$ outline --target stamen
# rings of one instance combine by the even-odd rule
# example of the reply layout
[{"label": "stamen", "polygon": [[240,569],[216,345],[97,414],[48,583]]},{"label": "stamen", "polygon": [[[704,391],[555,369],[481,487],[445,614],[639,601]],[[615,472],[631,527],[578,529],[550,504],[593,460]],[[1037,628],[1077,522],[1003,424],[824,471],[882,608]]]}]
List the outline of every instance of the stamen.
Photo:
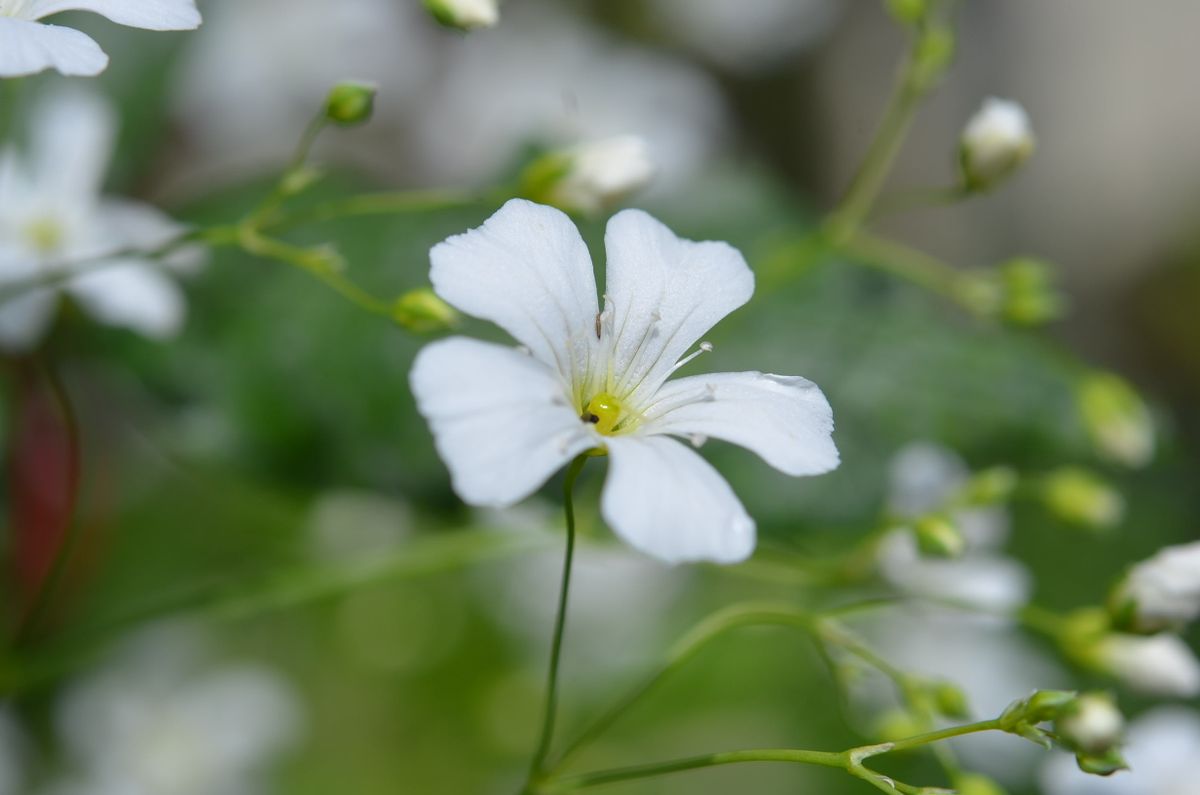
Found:
[{"label": "stamen", "polygon": [[697,350],[677,362],[673,367],[671,371],[673,373],[704,353],[708,353],[713,351],[713,345],[709,342],[705,341],[700,343]]},{"label": "stamen", "polygon": [[614,391],[625,393],[631,391],[628,387],[632,376],[638,373],[640,362],[646,350],[646,343],[657,334],[663,318],[657,309],[651,313],[650,322],[646,328],[635,352],[622,375],[621,379],[615,386]]},{"label": "stamen", "polygon": [[643,420],[647,421],[660,417],[685,406],[697,403],[711,402],[716,400],[716,385],[710,382],[699,389],[688,394],[682,395],[671,401],[661,401],[653,403],[642,412]]},{"label": "stamen", "polygon": [[690,441],[693,446],[698,449],[707,441],[708,437],[703,434],[695,433],[690,436]]}]

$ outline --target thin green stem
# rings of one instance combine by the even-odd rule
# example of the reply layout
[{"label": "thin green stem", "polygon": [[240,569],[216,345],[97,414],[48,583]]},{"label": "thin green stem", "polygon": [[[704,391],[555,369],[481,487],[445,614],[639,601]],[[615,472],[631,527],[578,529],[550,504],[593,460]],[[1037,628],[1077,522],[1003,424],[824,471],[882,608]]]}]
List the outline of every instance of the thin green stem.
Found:
[{"label": "thin green stem", "polygon": [[978,194],[960,185],[948,186],[909,190],[881,196],[871,215],[872,218],[878,218],[883,216],[912,210],[947,206],[970,198]]},{"label": "thin green stem", "polygon": [[0,79],[0,145],[8,144],[16,135],[23,81],[19,78]]},{"label": "thin green stem", "polygon": [[557,613],[553,633],[546,687],[545,706],[539,740],[529,770],[529,782],[533,782],[541,777],[552,741],[557,713],[559,667],[566,620],[575,541],[575,520],[573,502],[573,491],[576,480],[587,460],[587,455],[583,454],[576,457],[568,467],[564,482],[564,506],[566,529],[566,541]]},{"label": "thin green stem", "polygon": [[951,265],[921,251],[883,238],[861,233],[857,233],[838,244],[838,251],[862,264],[867,265],[920,286],[934,293],[939,294],[973,311],[977,308],[967,301],[962,290],[959,271]]},{"label": "thin green stem", "polygon": [[1001,721],[996,718],[929,732],[889,743],[890,747],[887,752],[902,751],[924,746],[944,740],[971,734],[996,730],[1001,730]]},{"label": "thin green stem", "polygon": [[396,191],[364,194],[325,201],[310,207],[279,215],[272,219],[266,227],[275,230],[286,230],[300,225],[321,223],[348,217],[399,214],[413,212],[429,212],[473,205],[487,201],[490,197],[485,193],[462,190],[436,189],[432,190]]}]

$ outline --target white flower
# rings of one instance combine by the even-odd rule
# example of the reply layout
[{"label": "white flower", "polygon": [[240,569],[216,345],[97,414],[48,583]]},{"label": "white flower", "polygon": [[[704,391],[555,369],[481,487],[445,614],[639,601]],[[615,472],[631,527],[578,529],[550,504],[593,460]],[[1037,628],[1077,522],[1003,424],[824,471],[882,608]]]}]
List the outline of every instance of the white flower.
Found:
[{"label": "white flower", "polygon": [[431,282],[439,295],[462,312],[495,322],[525,347],[526,351],[456,336],[424,347],[414,363],[411,380],[418,407],[431,424],[438,450],[450,469],[455,490],[468,504],[503,508],[527,497],[574,456],[596,448],[607,449],[610,469],[602,497],[602,513],[613,530],[634,547],[667,561],[711,560],[729,562],[745,559],[755,547],[755,525],[725,481],[702,457],[669,436],[681,436],[699,444],[707,436],[746,446],[782,472],[796,476],[827,472],[838,464],[830,407],[817,386],[802,378],[745,372],[666,379],[699,353],[684,357],[699,337],[753,294],[753,276],[739,252],[724,243],[684,241],[644,212],[629,210],[612,217],[606,230],[607,282],[603,313],[599,312],[594,275],[587,248],[568,217],[556,209],[513,199],[478,229],[450,238],[432,249]]},{"label": "white flower", "polygon": [[1125,725],[1124,717],[1108,694],[1088,693],[1080,696],[1073,704],[1070,712],[1056,721],[1056,726],[1062,738],[1074,748],[1090,754],[1101,754],[1119,745]]},{"label": "white flower", "polygon": [[651,180],[655,171],[646,142],[638,136],[626,135],[576,145],[558,155],[564,159],[565,173],[552,189],[553,204],[562,208],[589,214],[597,213],[643,187]]},{"label": "white flower", "polygon": [[[958,600],[996,609],[1010,608],[1026,603],[1030,593],[1031,579],[1025,567],[1000,551],[1008,535],[1008,515],[998,506],[955,510],[949,519],[966,541],[966,551],[960,558],[934,559],[922,555],[909,528],[901,528],[889,535],[880,547],[879,565],[883,577],[901,590],[921,595]],[[892,461],[889,509],[898,516],[916,518],[939,507],[966,484],[970,473],[961,460],[952,452],[934,444],[918,442],[908,445],[896,454]]]},{"label": "white flower", "polygon": [[425,5],[438,21],[445,25],[466,30],[474,30],[480,28],[493,27],[499,22],[499,10],[497,0],[425,0]]},{"label": "white flower", "polygon": [[1130,769],[1105,778],[1086,774],[1079,770],[1073,755],[1057,754],[1044,765],[1041,776],[1042,791],[1047,795],[1200,795],[1200,778],[1197,774],[1197,762],[1200,758],[1200,715],[1193,710],[1176,707],[1160,707],[1132,721],[1121,751]]},{"label": "white flower", "polygon": [[249,782],[278,754],[294,742],[299,721],[297,705],[289,688],[275,673],[260,667],[245,665],[206,666],[201,663],[203,642],[189,627],[159,627],[133,639],[105,668],[70,687],[58,707],[58,726],[71,762],[73,777],[51,791],[57,795],[207,795],[249,792]]},{"label": "white flower", "polygon": [[92,76],[101,73],[108,65],[108,57],[91,38],[77,30],[41,22],[43,18],[65,11],[80,10],[100,14],[121,25],[159,31],[196,29],[202,20],[193,0],[0,0],[0,78],[30,75],[52,68],[65,75]]},{"label": "white flower", "polygon": [[[182,231],[180,226],[152,207],[99,194],[113,144],[114,121],[109,108],[92,95],[70,91],[48,95],[35,109],[31,121],[31,146],[25,158],[12,149],[0,152],[0,292],[8,288],[11,294],[0,293],[0,348],[25,349],[36,343],[52,320],[60,293],[66,293],[98,321],[130,328],[152,337],[165,337],[177,331],[184,314],[184,300],[178,286],[149,261],[132,255],[109,256],[130,249],[152,249],[174,238]],[[32,290],[23,289],[32,281],[60,276],[69,264],[87,260],[86,268],[64,282]]]},{"label": "white flower", "polygon": [[1100,641],[1094,652],[1094,659],[1097,666],[1136,690],[1153,695],[1189,698],[1200,694],[1200,663],[1188,645],[1178,636],[1164,633],[1150,637],[1118,634],[1113,634]]},{"label": "white flower", "polygon": [[960,148],[961,163],[968,187],[975,189],[987,189],[1006,177],[1022,164],[1033,152],[1035,143],[1029,118],[1022,106],[1015,102],[989,97],[982,107],[968,122],[961,137]]},{"label": "white flower", "polygon": [[1152,631],[1185,624],[1200,616],[1200,541],[1187,544],[1167,547],[1132,568],[1119,590],[1118,600],[1132,607],[1134,622],[1139,630]]}]

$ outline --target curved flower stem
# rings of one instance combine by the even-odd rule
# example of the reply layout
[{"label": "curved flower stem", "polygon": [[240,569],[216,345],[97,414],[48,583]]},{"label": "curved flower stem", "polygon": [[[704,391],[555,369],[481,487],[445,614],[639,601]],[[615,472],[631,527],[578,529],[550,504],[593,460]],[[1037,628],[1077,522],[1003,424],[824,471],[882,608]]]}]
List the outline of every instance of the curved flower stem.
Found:
[{"label": "curved flower stem", "polygon": [[863,763],[870,758],[891,752],[921,747],[959,736],[1002,729],[1000,719],[992,719],[917,735],[889,743],[856,747],[840,752],[817,751],[800,749],[759,749],[721,752],[594,772],[548,781],[533,792],[546,794],[570,792],[617,782],[654,777],[687,770],[748,762],[787,762],[838,768],[866,781],[886,792],[899,792],[912,795],[926,790],[893,780],[867,768]]},{"label": "curved flower stem", "polygon": [[885,195],[881,197],[871,213],[871,218],[876,219],[883,216],[912,210],[947,206],[970,198],[978,194],[960,185],[907,190]]},{"label": "curved flower stem", "polygon": [[493,197],[490,193],[465,190],[443,189],[393,191],[363,194],[321,202],[310,207],[278,215],[265,225],[274,230],[284,230],[311,223],[315,224],[350,217],[399,214],[413,212],[430,212],[469,206],[489,202]]},{"label": "curved flower stem", "polygon": [[959,272],[955,267],[919,250],[882,238],[862,233],[856,233],[838,245],[838,250],[859,262],[915,284],[960,304],[969,309],[975,308],[964,300],[964,296],[959,287]]},{"label": "curved flower stem", "polygon": [[541,777],[552,741],[557,710],[559,665],[565,625],[575,542],[575,522],[573,502],[573,487],[588,457],[583,454],[576,457],[568,467],[564,482],[564,506],[566,529],[566,541],[557,614],[553,633],[546,689],[545,706],[539,740],[529,771],[527,790],[531,790],[533,782]]}]

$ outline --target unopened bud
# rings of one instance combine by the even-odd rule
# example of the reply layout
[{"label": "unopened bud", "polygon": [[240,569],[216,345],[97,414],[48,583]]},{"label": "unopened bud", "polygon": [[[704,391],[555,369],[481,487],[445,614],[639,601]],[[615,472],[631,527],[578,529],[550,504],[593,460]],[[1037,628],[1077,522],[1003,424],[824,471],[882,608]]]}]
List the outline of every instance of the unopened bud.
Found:
[{"label": "unopened bud", "polygon": [[923,20],[929,12],[929,0],[885,0],[886,8],[893,18],[905,25],[915,25]]},{"label": "unopened bud", "polygon": [[499,22],[499,10],[497,0],[424,0],[425,7],[433,17],[443,26],[464,31],[493,27]]},{"label": "unopened bud", "polygon": [[1035,724],[1055,720],[1062,712],[1066,708],[1076,700],[1078,694],[1074,691],[1052,690],[1038,690],[1027,700],[1023,719]]},{"label": "unopened bud", "polygon": [[914,51],[914,66],[912,72],[912,87],[918,91],[928,90],[950,65],[956,51],[956,39],[953,29],[945,25],[937,24],[928,27],[921,32]]},{"label": "unopened bud", "polygon": [[913,531],[918,547],[922,554],[932,557],[953,558],[961,556],[965,550],[966,542],[961,532],[945,517],[938,515],[928,515],[918,519],[914,524]]},{"label": "unopened bud", "polygon": [[996,186],[1018,169],[1033,154],[1035,143],[1028,115],[1018,103],[992,97],[987,99],[980,110],[970,119],[961,136],[959,156],[964,186],[970,191],[986,191]]},{"label": "unopened bud", "polygon": [[1080,696],[1064,708],[1055,722],[1060,741],[1073,751],[1090,756],[1102,755],[1115,748],[1121,741],[1125,724],[1124,717],[1109,694],[1099,693],[1087,693]]},{"label": "unopened bud", "polygon": [[458,313],[429,288],[418,288],[406,293],[396,300],[392,312],[393,320],[400,326],[419,333],[425,333],[447,329],[458,323]]},{"label": "unopened bud", "polygon": [[946,717],[959,720],[968,718],[970,714],[969,701],[964,691],[955,684],[948,682],[939,682],[932,689],[932,693],[938,712]]},{"label": "unopened bud", "polygon": [[1053,268],[1046,262],[1030,258],[1016,258],[1000,264],[999,271],[1003,294],[1000,310],[1004,320],[1017,326],[1037,326],[1060,317],[1063,313],[1065,300],[1053,285]]},{"label": "unopened bud", "polygon": [[1133,566],[1120,585],[1115,590],[1109,604],[1116,626],[1136,632],[1150,633],[1166,629],[1179,628],[1200,616],[1200,541],[1162,549],[1152,557]]},{"label": "unopened bud", "polygon": [[1190,698],[1200,694],[1200,662],[1186,643],[1176,635],[1164,633],[1149,637],[1112,633],[1078,656],[1082,661],[1101,671],[1117,678],[1133,689],[1153,695]]},{"label": "unopened bud", "polygon": [[1105,753],[1099,755],[1077,754],[1076,758],[1077,764],[1080,770],[1091,775],[1108,776],[1120,771],[1130,769],[1122,755],[1115,749],[1111,749]]},{"label": "unopened bud", "polygon": [[331,122],[344,126],[355,126],[366,122],[371,118],[378,89],[376,85],[364,82],[347,81],[339,84],[332,89],[327,98],[325,108],[325,116]]},{"label": "unopened bud", "polygon": [[582,144],[545,155],[532,163],[526,170],[522,178],[523,193],[535,200],[554,205],[568,212],[587,214],[596,214],[610,207],[646,185],[654,175],[654,169],[646,142],[638,136],[626,135]]},{"label": "unopened bud", "polygon": [[984,506],[1007,502],[1012,496],[1018,484],[1018,476],[1015,470],[1006,466],[997,466],[976,472],[968,482],[964,492],[964,499],[972,506]]},{"label": "unopened bud", "polygon": [[1084,424],[1096,450],[1105,459],[1131,467],[1141,467],[1148,463],[1153,455],[1155,444],[1154,424],[1148,409],[1132,386],[1118,376],[1108,373],[1095,373],[1082,379],[1077,386],[1077,400]]},{"label": "unopened bud", "polygon": [[971,772],[964,772],[954,777],[954,790],[960,795],[1006,795],[1005,790],[991,778],[982,774]]},{"label": "unopened bud", "polygon": [[1093,529],[1107,529],[1119,523],[1124,513],[1124,501],[1122,496],[1101,479],[1088,471],[1076,468],[1063,468],[1046,475],[1042,485],[1042,498],[1047,507],[1064,521]]}]

